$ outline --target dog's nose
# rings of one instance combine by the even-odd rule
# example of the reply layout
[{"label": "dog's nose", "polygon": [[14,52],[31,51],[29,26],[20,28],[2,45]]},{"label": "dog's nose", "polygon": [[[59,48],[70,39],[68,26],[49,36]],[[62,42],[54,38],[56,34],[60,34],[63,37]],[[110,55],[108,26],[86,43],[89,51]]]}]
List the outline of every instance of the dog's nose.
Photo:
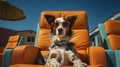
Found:
[{"label": "dog's nose", "polygon": [[58,31],[61,32],[64,30],[61,28],[59,28]]}]

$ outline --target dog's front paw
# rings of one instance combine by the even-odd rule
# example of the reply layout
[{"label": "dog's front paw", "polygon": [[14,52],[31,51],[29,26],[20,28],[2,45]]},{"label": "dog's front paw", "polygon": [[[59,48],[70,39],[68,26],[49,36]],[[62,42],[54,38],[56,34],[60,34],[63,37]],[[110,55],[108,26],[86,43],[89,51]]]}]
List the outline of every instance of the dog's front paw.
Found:
[{"label": "dog's front paw", "polygon": [[81,65],[83,65],[80,67],[88,67],[86,63],[82,63]]},{"label": "dog's front paw", "polygon": [[74,67],[88,67],[87,64],[82,62],[81,60],[77,59],[73,61],[74,65]]},{"label": "dog's front paw", "polygon": [[54,67],[62,67],[62,64],[59,63],[56,58],[51,58],[53,59],[48,60],[46,64],[47,66]]}]

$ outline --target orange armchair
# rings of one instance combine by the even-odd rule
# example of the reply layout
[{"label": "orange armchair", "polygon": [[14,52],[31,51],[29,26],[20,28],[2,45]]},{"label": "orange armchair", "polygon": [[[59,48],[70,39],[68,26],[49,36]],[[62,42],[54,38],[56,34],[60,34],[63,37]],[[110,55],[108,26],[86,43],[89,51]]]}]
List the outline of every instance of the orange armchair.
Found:
[{"label": "orange armchair", "polygon": [[119,67],[120,65],[119,61],[120,63],[120,20],[110,20],[110,19],[104,22],[104,24],[102,23],[101,22],[98,26],[99,30],[98,31],[101,37],[101,41],[102,45],[106,52],[107,62],[108,60],[107,65],[108,63],[108,67]]},{"label": "orange armchair", "polygon": [[90,47],[90,43],[89,36],[88,28],[87,13],[86,11],[45,11],[41,13],[40,22],[38,26],[36,37],[35,43],[35,47],[33,46],[28,45],[24,46],[19,46],[14,49],[12,53],[12,56],[11,63],[10,67],[16,67],[14,66],[19,67],[45,67],[45,65],[38,64],[35,62],[39,59],[42,59],[42,56],[44,56],[49,52],[48,47],[51,43],[51,41],[49,35],[50,31],[50,27],[45,18],[44,15],[54,15],[56,17],[67,17],[73,15],[77,15],[77,18],[74,25],[73,26],[72,30],[73,32],[73,36],[71,40],[70,41],[75,43],[75,47],[78,52],[80,56],[82,61],[88,64],[89,67],[107,67],[106,61],[106,57],[104,49],[101,47],[93,47],[95,46]]},{"label": "orange armchair", "polygon": [[[0,47],[0,67],[2,66],[2,67],[6,66],[10,64],[10,62],[5,62],[7,61],[5,60],[10,61],[11,58],[11,53],[14,48],[19,45],[23,43],[22,42],[23,38],[19,35],[14,35],[10,36],[8,41],[5,47],[5,48]],[[8,56],[9,54],[10,56]],[[7,57],[6,58],[6,56],[7,56]]]}]

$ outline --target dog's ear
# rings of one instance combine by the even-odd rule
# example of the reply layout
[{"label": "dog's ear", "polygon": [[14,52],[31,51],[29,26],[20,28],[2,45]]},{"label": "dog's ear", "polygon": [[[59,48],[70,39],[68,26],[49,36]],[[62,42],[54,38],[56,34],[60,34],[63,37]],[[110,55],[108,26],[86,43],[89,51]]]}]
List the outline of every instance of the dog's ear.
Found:
[{"label": "dog's ear", "polygon": [[73,25],[77,18],[77,15],[73,15],[75,16],[69,16],[68,15],[67,20],[73,24],[71,25]]},{"label": "dog's ear", "polygon": [[52,23],[50,22],[54,22],[55,18],[55,16],[49,15],[44,15],[49,25],[50,24]]}]

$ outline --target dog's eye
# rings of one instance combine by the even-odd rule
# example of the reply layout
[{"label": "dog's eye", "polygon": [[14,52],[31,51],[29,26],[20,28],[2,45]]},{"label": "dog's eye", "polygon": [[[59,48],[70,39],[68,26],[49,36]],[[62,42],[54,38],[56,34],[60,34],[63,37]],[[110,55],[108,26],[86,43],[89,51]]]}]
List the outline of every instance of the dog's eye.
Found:
[{"label": "dog's eye", "polygon": [[54,23],[54,27],[58,27],[59,25],[59,23]]},{"label": "dog's eye", "polygon": [[63,25],[63,27],[68,27],[68,23],[66,22],[64,22]]}]

